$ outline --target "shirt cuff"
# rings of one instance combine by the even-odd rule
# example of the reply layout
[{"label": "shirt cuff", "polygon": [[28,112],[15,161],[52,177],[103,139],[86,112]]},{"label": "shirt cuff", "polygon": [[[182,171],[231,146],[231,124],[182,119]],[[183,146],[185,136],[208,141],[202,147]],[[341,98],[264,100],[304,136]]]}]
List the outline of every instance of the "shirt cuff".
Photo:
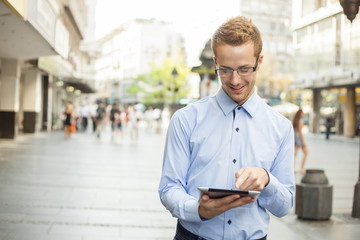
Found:
[{"label": "shirt cuff", "polygon": [[198,210],[199,206],[199,201],[195,199],[190,199],[186,201],[185,206],[185,217],[186,221],[197,222],[202,222],[201,218],[200,218]]},{"label": "shirt cuff", "polygon": [[270,197],[274,195],[277,191],[279,182],[278,181],[271,173],[266,170],[267,173],[269,177],[269,181],[266,187],[261,191],[261,195],[259,196],[266,197]]}]

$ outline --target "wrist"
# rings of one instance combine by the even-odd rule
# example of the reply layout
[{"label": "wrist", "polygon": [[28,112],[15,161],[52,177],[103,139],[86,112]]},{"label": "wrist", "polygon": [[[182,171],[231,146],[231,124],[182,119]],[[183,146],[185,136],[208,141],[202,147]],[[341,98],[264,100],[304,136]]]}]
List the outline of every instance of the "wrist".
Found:
[{"label": "wrist", "polygon": [[266,184],[263,186],[265,187],[269,184],[270,180],[270,177],[268,171],[264,168],[263,168],[266,174]]}]

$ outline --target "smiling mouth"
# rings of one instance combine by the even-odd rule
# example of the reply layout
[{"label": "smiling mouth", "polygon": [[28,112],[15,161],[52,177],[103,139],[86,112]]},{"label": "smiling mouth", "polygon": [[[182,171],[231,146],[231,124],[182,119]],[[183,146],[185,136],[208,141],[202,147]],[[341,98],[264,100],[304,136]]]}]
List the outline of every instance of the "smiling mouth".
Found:
[{"label": "smiling mouth", "polygon": [[236,93],[242,92],[242,91],[245,87],[246,86],[236,87],[237,88],[230,86],[229,86],[232,91]]}]

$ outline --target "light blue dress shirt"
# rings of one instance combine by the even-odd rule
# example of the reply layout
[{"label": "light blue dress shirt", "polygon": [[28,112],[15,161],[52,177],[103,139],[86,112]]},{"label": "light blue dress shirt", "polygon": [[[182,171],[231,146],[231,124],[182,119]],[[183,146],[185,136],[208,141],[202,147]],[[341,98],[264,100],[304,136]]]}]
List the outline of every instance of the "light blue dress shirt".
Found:
[{"label": "light blue dress shirt", "polygon": [[[207,239],[258,239],[263,237],[268,233],[269,217],[268,211],[279,218],[287,214],[293,206],[294,192],[294,134],[291,122],[269,106],[254,92],[250,98],[240,107],[221,89],[213,96],[207,97],[179,110],[172,116],[167,135],[163,163],[163,170],[159,188],[160,199],[164,206],[180,221],[181,225],[191,232]],[[197,187],[230,188],[235,189],[235,173],[241,168],[247,166],[262,167],[268,171],[270,182],[262,191],[256,202],[229,210],[220,215],[208,220],[202,220],[199,216],[198,210],[200,195]]]}]

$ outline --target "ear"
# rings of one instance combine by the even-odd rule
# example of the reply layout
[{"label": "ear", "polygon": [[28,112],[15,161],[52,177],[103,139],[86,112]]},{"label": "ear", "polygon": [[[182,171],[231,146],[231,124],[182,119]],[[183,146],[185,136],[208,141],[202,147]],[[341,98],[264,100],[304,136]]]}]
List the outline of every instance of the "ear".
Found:
[{"label": "ear", "polygon": [[263,61],[263,55],[260,55],[258,61],[258,70],[259,70],[261,65]]},{"label": "ear", "polygon": [[216,66],[217,64],[217,60],[215,56],[213,56],[213,59]]},{"label": "ear", "polygon": [[259,60],[258,60],[260,64],[262,63],[263,59],[263,55],[260,55],[259,58]]}]

